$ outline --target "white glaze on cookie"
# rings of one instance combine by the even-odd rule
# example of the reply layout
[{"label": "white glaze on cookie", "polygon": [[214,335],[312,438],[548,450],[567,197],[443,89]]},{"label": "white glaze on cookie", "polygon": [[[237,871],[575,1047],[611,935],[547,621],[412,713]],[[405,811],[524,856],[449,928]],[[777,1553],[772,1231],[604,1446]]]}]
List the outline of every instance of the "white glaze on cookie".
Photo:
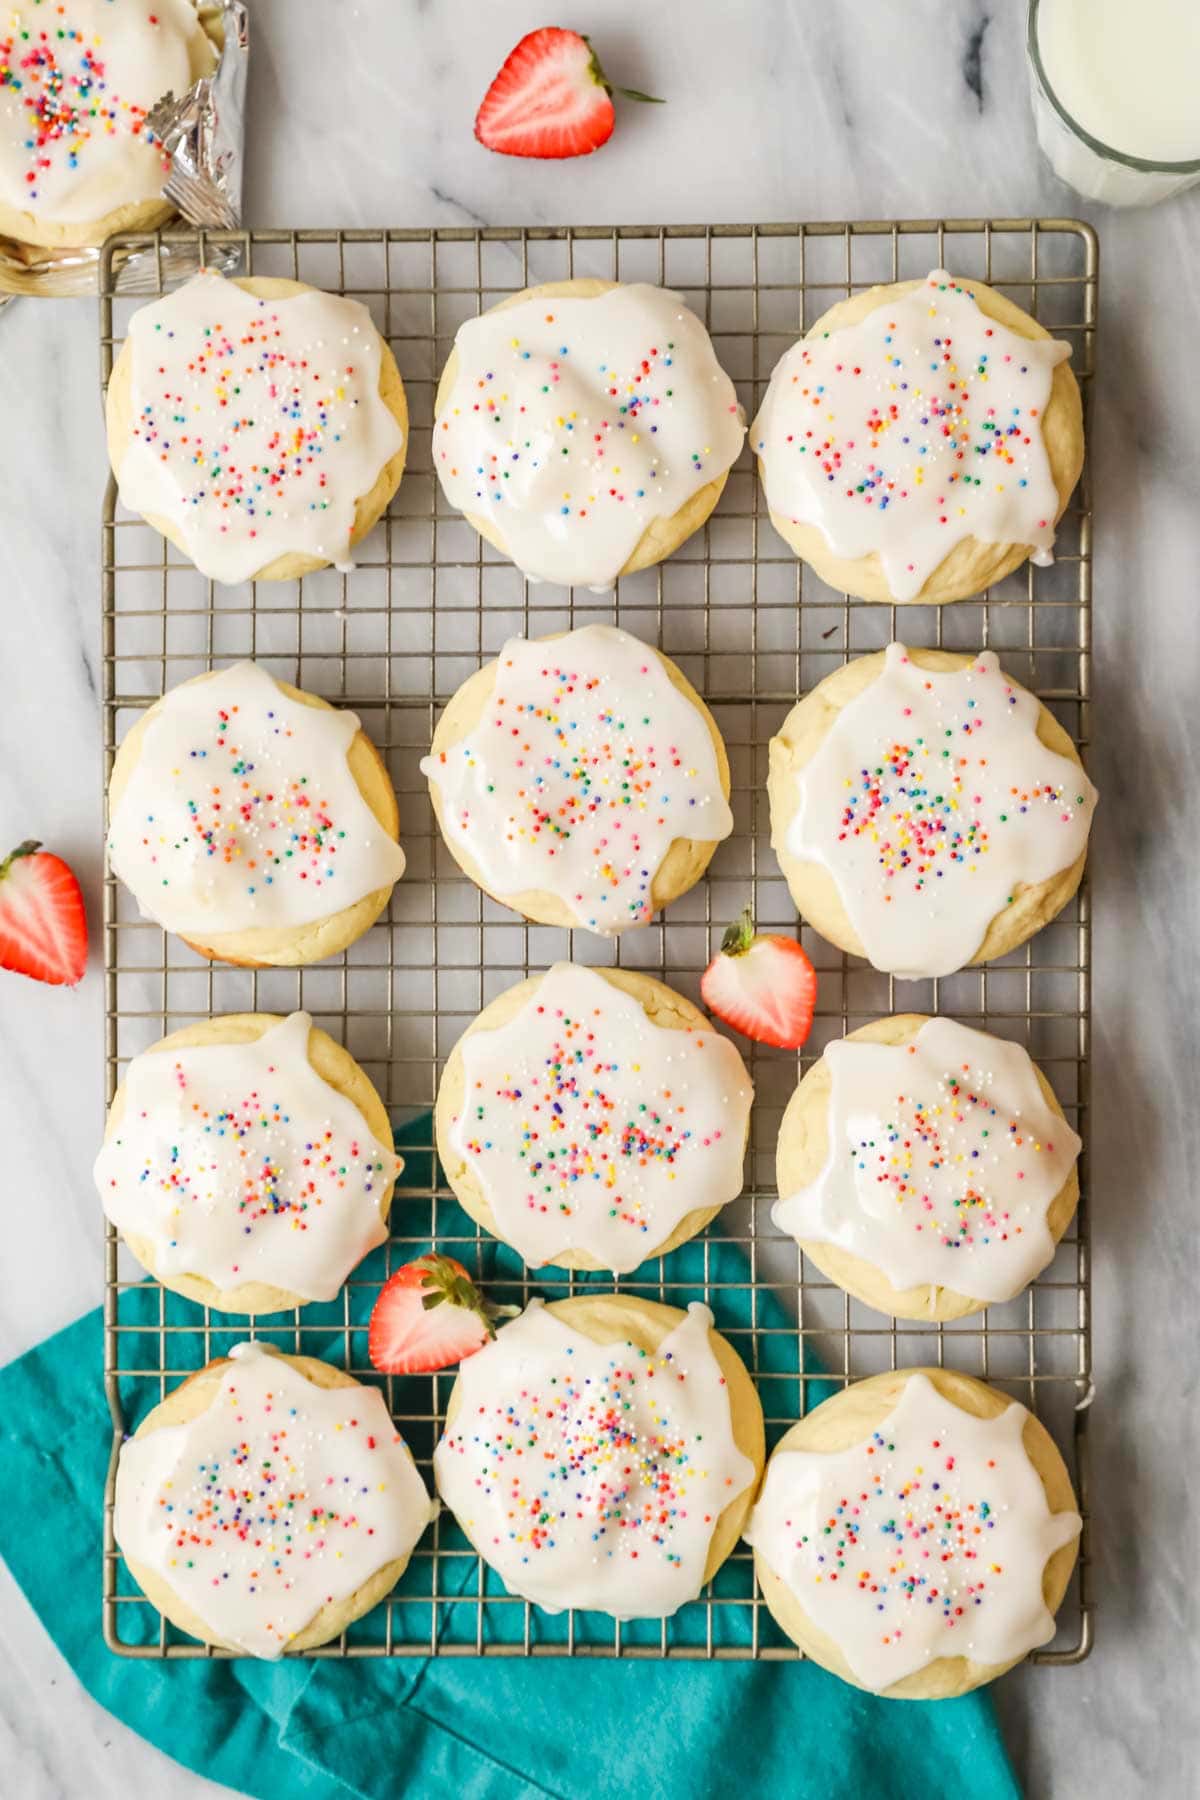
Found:
[{"label": "white glaze on cookie", "polygon": [[173,293],[138,310],[130,323],[132,434],[117,472],[122,502],[129,510],[170,523],[200,571],[223,583],[247,581],[280,556],[299,553],[349,567],[356,504],[404,442],[400,426],[379,395],[382,343],[367,310],[357,301],[312,290],[275,299],[259,299],[214,272],[204,271]]},{"label": "white glaze on cookie", "polygon": [[745,1537],[794,1596],[811,1624],[833,1641],[861,1685],[880,1692],[942,1657],[964,1656],[985,1667],[1006,1664],[1050,1640],[1055,1627],[1042,1595],[1042,1575],[1049,1556],[1078,1536],[1082,1524],[1076,1512],[1050,1513],[1043,1485],[1021,1442],[1028,1411],[1015,1402],[994,1419],[978,1419],[939,1395],[925,1374],[913,1373],[893,1411],[861,1443],[841,1452],[782,1450],[773,1455]]},{"label": "white glaze on cookie", "polygon": [[438,1492],[509,1589],[554,1612],[570,1607],[600,1610],[619,1618],[668,1616],[699,1592],[717,1518],[754,1482],[754,1468],[734,1442],[728,1389],[709,1344],[710,1311],[697,1303],[652,1355],[626,1343],[597,1344],[534,1302],[460,1369],[458,1414],[434,1451]]},{"label": "white glaze on cookie", "polygon": [[351,711],[308,706],[288,696],[264,670],[246,662],[170,691],[144,732],[138,756],[110,822],[108,847],[111,866],[134,894],[144,912],[167,929],[182,933],[232,933],[256,927],[293,928],[333,915],[401,877],[404,855],[371,813],[347,766],[347,754],[360,726]]},{"label": "white glaze on cookie", "polygon": [[97,221],[119,208],[160,198],[168,164],[160,146],[145,126],[146,115],[169,90],[180,96],[192,84],[190,47],[200,32],[195,8],[184,0],[7,0],[0,14],[0,205],[35,215],[42,222],[65,225]]},{"label": "white glaze on cookie", "polygon": [[307,1059],[311,1017],[294,1013],[253,1042],[200,1044],[135,1056],[125,1077],[123,1119],[98,1156],[94,1174],[106,1214],[122,1232],[150,1242],[159,1275],[193,1274],[225,1290],[257,1281],[309,1299],[331,1300],[358,1261],[388,1236],[380,1210],[381,1197],[404,1165],[380,1145],[357,1106],[322,1079]]},{"label": "white glaze on cookie", "polygon": [[986,1302],[1006,1301],[1022,1290],[1051,1260],[1055,1246],[1045,1218],[1050,1204],[1065,1182],[1081,1147],[1077,1134],[1044,1101],[1033,1064],[1024,1048],[943,1018],[932,1018],[904,1046],[840,1039],[824,1050],[832,1084],[827,1115],[829,1146],[824,1168],[808,1188],[780,1199],[773,1209],[774,1223],[797,1239],[832,1244],[872,1264],[898,1289],[929,1283]]},{"label": "white glaze on cookie", "polygon": [[799,804],[786,829],[784,848],[794,857],[819,862],[833,878],[848,916],[874,967],[910,978],[946,975],[968,964],[1019,887],[1036,886],[1071,867],[1085,847],[1097,793],[1076,762],[1048,748],[1038,737],[1039,702],[1004,675],[993,652],[984,652],[963,670],[941,673],[916,666],[903,645],[892,644],[877,678],[840,710],[816,752],[796,776]]},{"label": "white glaze on cookie", "polygon": [[235,1345],[213,1401],[189,1423],[164,1426],[123,1444],[118,1469],[113,1531],[125,1556],[160,1577],[219,1639],[257,1657],[276,1659],[327,1603],[346,1600],[383,1566],[409,1554],[433,1513],[429,1496],[378,1389],[359,1385],[322,1389],[256,1342]]},{"label": "white glaze on cookie", "polygon": [[892,596],[900,602],[915,600],[928,578],[961,540],[1033,546],[1033,561],[1050,562],[1059,502],[1041,429],[1054,369],[1071,351],[1063,341],[1024,338],[980,311],[970,289],[938,270],[907,294],[885,298],[863,321],[802,339],[779,361],[751,433],[771,511],[791,522],[818,527],[834,556],[851,559],[878,552]]},{"label": "white glaze on cookie", "polygon": [[457,376],[434,426],[434,463],[448,500],[461,511],[491,522],[516,565],[533,578],[597,588],[610,587],[652,521],[672,517],[694,494],[728,469],[740,452],[745,432],[732,383],[719,366],[708,333],[676,293],[643,284],[617,286],[599,297],[536,297],[463,323],[456,336]]},{"label": "white glaze on cookie", "polygon": [[516,1016],[500,1028],[469,1033],[461,1042],[465,1098],[452,1130],[453,1142],[473,1171],[495,1218],[497,1232],[533,1266],[553,1262],[564,1249],[586,1250],[600,1266],[618,1273],[634,1270],[668,1238],[689,1211],[729,1202],[742,1190],[744,1136],[753,1092],[746,1069],[732,1044],[712,1030],[682,1030],[656,1025],[638,999],[582,965],[556,964]]},{"label": "white glaze on cookie", "polygon": [[496,682],[480,720],[460,742],[423,760],[420,767],[441,795],[443,829],[477,864],[489,890],[503,899],[533,890],[553,894],[571,910],[578,925],[609,936],[652,916],[651,889],[658,870],[676,838],[718,842],[734,828],[707,722],[692,702],[673,685],[658,653],[621,630],[593,624],[551,640],[509,640],[498,657]]}]

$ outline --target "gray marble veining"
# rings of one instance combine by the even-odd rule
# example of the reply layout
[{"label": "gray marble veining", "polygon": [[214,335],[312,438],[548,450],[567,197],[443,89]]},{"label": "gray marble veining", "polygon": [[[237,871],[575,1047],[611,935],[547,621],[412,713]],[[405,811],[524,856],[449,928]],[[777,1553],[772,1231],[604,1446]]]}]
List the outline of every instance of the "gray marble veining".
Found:
[{"label": "gray marble veining", "polygon": [[[248,217],[261,224],[396,224],[1055,214],[1091,216],[1102,236],[1102,333],[1093,438],[1097,519],[1093,775],[1103,795],[1094,843],[1095,991],[1093,1186],[1097,1402],[1092,1416],[1098,1649],[1081,1669],[1020,1669],[996,1690],[1017,1766],[1032,1795],[1183,1796],[1199,1759],[1195,1505],[1197,1390],[1193,1300],[1200,1274],[1192,1185],[1198,1148],[1194,1048],[1200,993],[1197,843],[1200,827],[1198,528],[1200,409],[1195,322],[1200,311],[1200,192],[1147,214],[1088,209],[1057,182],[1037,157],[1022,54],[1024,6],[963,0],[666,0],[655,9],[619,0],[559,7],[555,19],[595,34],[614,80],[666,96],[665,108],[622,107],[615,137],[599,156],[566,166],[513,164],[474,144],[472,115],[488,79],[522,31],[545,21],[531,1],[486,7],[473,0],[255,0]],[[92,304],[20,302],[0,315],[7,400],[0,424],[0,504],[6,567],[0,606],[0,844],[36,831],[73,859],[99,916],[98,513],[105,472]],[[0,986],[0,1142],[6,1147],[5,1255],[0,1264],[0,1360],[16,1354],[97,1301],[102,1239],[89,1171],[101,1123],[101,983],[94,970],[78,994],[58,997],[11,979]],[[152,1792],[160,1800],[195,1800],[213,1790],[137,1740],[87,1699],[1,1570],[0,1764],[5,1792],[26,1800]]]}]

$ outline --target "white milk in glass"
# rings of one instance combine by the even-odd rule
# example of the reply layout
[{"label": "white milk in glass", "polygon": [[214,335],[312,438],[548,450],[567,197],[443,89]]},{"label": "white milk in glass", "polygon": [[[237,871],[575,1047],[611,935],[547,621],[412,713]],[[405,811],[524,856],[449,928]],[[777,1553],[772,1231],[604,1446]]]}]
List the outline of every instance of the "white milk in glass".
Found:
[{"label": "white milk in glass", "polygon": [[[1146,204],[1166,197],[1200,178],[1200,0],[1034,0],[1030,30],[1034,102],[1039,141],[1058,175],[1085,196],[1118,205]],[[1123,158],[1156,167],[1134,167]]]}]

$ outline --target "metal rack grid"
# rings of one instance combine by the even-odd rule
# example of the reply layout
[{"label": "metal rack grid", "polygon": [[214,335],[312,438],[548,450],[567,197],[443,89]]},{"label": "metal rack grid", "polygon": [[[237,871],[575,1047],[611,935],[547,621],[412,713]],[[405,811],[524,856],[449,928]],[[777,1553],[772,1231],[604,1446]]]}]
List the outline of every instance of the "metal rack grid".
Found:
[{"label": "metal rack grid", "polygon": [[[408,869],[383,920],[339,959],[301,971],[213,967],[142,918],[110,876],[105,891],[108,1098],[132,1055],[179,1025],[208,1013],[305,1008],[359,1059],[399,1122],[431,1108],[442,1062],[464,1027],[498,992],[563,956],[648,970],[694,998],[723,924],[749,900],[762,928],[795,929],[796,913],[770,850],[765,787],[767,743],[797,697],[843,661],[900,636],[919,646],[997,650],[1009,671],[1043,698],[1082,747],[1088,743],[1091,525],[1088,471],[1063,521],[1052,568],[1027,566],[983,596],[944,609],[863,604],[826,588],[773,533],[747,452],[707,525],[666,563],[621,581],[611,597],[528,584],[447,507],[431,470],[430,437],[435,382],[461,320],[528,284],[576,275],[657,282],[680,290],[706,323],[750,416],[778,356],[832,303],[870,284],[924,275],[932,266],[991,283],[1071,343],[1086,401],[1094,369],[1098,245],[1088,226],[1068,220],[961,220],[670,227],[201,232],[200,259],[239,249],[244,273],[293,277],[361,298],[394,348],[412,412],[408,468],[398,494],[349,575],[327,570],[296,582],[217,588],[119,504],[111,481],[104,504],[102,574],[105,778],[122,735],[160,692],[205,669],[251,655],[276,674],[354,709],[387,758],[399,797]],[[599,619],[617,623],[663,648],[704,694],[730,749],[736,834],[718,849],[707,878],[651,925],[610,942],[525,923],[475,890],[440,843],[418,765],[441,705],[510,634],[542,635]],[[1043,1663],[1078,1663],[1092,1647],[1087,1437],[1091,1374],[1086,1148],[1079,1213],[1050,1267],[1019,1300],[952,1324],[892,1322],[834,1288],[770,1223],[776,1131],[797,1076],[797,1058],[756,1045],[747,1052],[757,1093],[744,1194],[702,1238],[615,1285],[679,1305],[703,1296],[752,1369],[764,1404],[769,1444],[827,1389],[885,1368],[935,1362],[982,1375],[1034,1408],[1066,1452],[1085,1517],[1079,1566]],[[115,1436],[104,1518],[103,1626],[109,1647],[132,1657],[213,1655],[166,1624],[129,1578],[112,1538],[113,1478],[120,1439],[190,1369],[247,1335],[330,1359],[369,1380],[365,1325],[381,1280],[432,1242],[459,1255],[501,1301],[581,1291],[597,1277],[541,1280],[472,1225],[418,1145],[392,1205],[392,1236],[332,1303],[246,1325],[147,1284],[107,1227],[105,1377]],[[795,1658],[756,1592],[749,1552],[738,1551],[703,1595],[668,1622],[617,1624],[591,1613],[550,1616],[504,1592],[445,1513],[428,1531],[393,1597],[315,1656],[462,1654]],[[900,985],[802,931],[820,975],[819,1014],[799,1066],[807,1069],[830,1039],[890,1010],[942,1011],[1025,1044],[1049,1074],[1069,1118],[1088,1140],[1089,908],[1086,887],[1059,919],[1007,958],[945,979]],[[426,1477],[454,1373],[385,1384],[387,1400]],[[114,258],[127,246],[158,248],[190,233],[116,240],[104,257],[100,306],[102,380],[107,381],[131,308],[115,291]]]}]

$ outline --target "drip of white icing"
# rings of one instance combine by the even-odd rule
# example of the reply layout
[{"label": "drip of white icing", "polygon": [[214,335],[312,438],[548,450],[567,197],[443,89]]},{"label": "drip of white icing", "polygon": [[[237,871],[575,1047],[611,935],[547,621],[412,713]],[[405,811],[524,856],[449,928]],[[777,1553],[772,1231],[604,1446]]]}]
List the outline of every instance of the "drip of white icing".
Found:
[{"label": "drip of white icing", "polygon": [[939,269],[907,294],[882,299],[863,321],[800,340],[778,363],[751,433],[771,510],[794,523],[817,527],[834,555],[852,560],[878,551],[892,596],[900,603],[916,599],[928,578],[960,541],[1032,545],[1036,562],[1050,562],[1059,502],[1041,429],[1055,367],[1071,353],[1063,341],[1025,338],[981,312],[970,290]]},{"label": "drip of white icing", "polygon": [[1021,888],[1043,883],[1072,865],[1085,847],[1097,793],[1077,763],[1043,745],[1037,734],[1039,702],[1004,675],[993,652],[984,652],[964,669],[941,673],[918,667],[903,645],[891,644],[879,675],[840,711],[813,757],[795,776],[800,801],[783,840],[791,856],[816,861],[829,872],[868,958],[875,967],[911,979],[949,974],[965,966],[979,950],[990,924]]},{"label": "drip of white icing", "polygon": [[180,0],[68,0],[52,7],[35,0],[8,0],[0,14],[0,64],[10,75],[0,86],[0,204],[56,225],[98,221],[119,208],[160,198],[167,168],[162,148],[145,128],[145,115],[167,93],[183,94],[192,82],[190,51],[201,31],[193,4]]},{"label": "drip of white icing", "polygon": [[584,1250],[614,1273],[633,1271],[667,1239],[688,1212],[725,1203],[741,1193],[746,1123],[754,1090],[734,1046],[713,1030],[673,1029],[654,1023],[637,999],[582,965],[555,964],[517,1015],[499,1028],[469,1033],[461,1042],[464,1084],[463,1108],[452,1129],[453,1142],[477,1177],[500,1233],[532,1266],[554,1261],[566,1249]]},{"label": "drip of white icing", "polygon": [[598,1345],[535,1302],[460,1368],[458,1417],[438,1443],[433,1462],[438,1490],[482,1555],[511,1590],[554,1612],[570,1607],[604,1611],[618,1618],[667,1617],[699,1592],[717,1518],[754,1482],[754,1469],[734,1441],[729,1393],[707,1338],[713,1315],[698,1303],[651,1355],[625,1342]]},{"label": "drip of white icing", "polygon": [[218,1638],[258,1657],[276,1659],[328,1603],[346,1600],[384,1566],[409,1554],[433,1514],[429,1496],[378,1389],[363,1385],[322,1389],[256,1342],[236,1345],[210,1406],[188,1423],[165,1426],[124,1443],[118,1467],[114,1521],[115,1538],[126,1557],[160,1577]]},{"label": "drip of white icing", "polygon": [[353,1268],[388,1235],[380,1211],[380,1198],[404,1165],[378,1142],[357,1106],[320,1077],[307,1058],[311,1017],[295,1013],[252,1042],[193,1045],[135,1056],[125,1077],[123,1119],[98,1156],[94,1174],[106,1214],[123,1233],[148,1240],[160,1275],[198,1275],[225,1289],[259,1281],[309,1299],[332,1300]]},{"label": "drip of white icing", "polygon": [[382,343],[369,314],[359,302],[315,290],[264,300],[207,270],[164,298],[138,310],[130,323],[132,434],[117,471],[123,505],[171,524],[200,571],[224,584],[248,580],[281,555],[309,555],[348,568],[356,506],[403,443],[401,428],[379,394]]},{"label": "drip of white icing", "polygon": [[839,1039],[824,1051],[832,1083],[827,1116],[829,1147],[824,1167],[812,1185],[775,1203],[774,1224],[798,1239],[832,1244],[870,1263],[898,1289],[928,1283],[988,1302],[1006,1301],[1021,1291],[1051,1260],[1055,1246],[1045,1216],[1080,1151],[1080,1138],[1044,1101],[1033,1065],[1025,1049],[944,1018],[927,1019],[910,1044],[895,1045]]},{"label": "drip of white icing", "polygon": [[503,899],[533,890],[553,894],[571,909],[577,924],[607,936],[650,918],[652,882],[674,840],[720,841],[734,829],[707,723],[694,704],[673,685],[658,653],[617,628],[592,625],[547,640],[509,640],[497,660],[495,685],[479,721],[456,745],[422,759],[421,770],[441,794],[443,830],[478,864],[488,888]]},{"label": "drip of white icing", "polygon": [[773,1456],[745,1537],[796,1599],[809,1621],[836,1644],[859,1683],[880,1692],[942,1657],[963,1656],[982,1666],[1005,1665],[1051,1639],[1055,1627],[1042,1593],[1043,1570],[1051,1555],[1079,1535],[1082,1521],[1074,1511],[1050,1513],[1041,1479],[1021,1443],[1028,1411],[1015,1402],[994,1419],[979,1419],[941,1396],[923,1373],[911,1374],[892,1412],[859,1443],[842,1452],[780,1451]]},{"label": "drip of white icing", "polygon": [[708,333],[676,293],[643,284],[617,286],[599,297],[539,297],[469,320],[457,331],[457,377],[434,426],[434,462],[449,502],[461,511],[492,523],[516,565],[533,578],[594,588],[610,587],[652,521],[673,516],[693,495],[727,470],[739,455],[745,432],[733,385],[719,366]]},{"label": "drip of white icing", "polygon": [[288,696],[266,672],[251,663],[242,663],[169,691],[143,735],[138,756],[111,820],[108,845],[110,862],[146,914],[172,932],[227,933],[258,927],[289,928],[333,915],[400,878],[404,855],[371,813],[350,772],[346,757],[360,724],[348,710],[309,706]]}]

